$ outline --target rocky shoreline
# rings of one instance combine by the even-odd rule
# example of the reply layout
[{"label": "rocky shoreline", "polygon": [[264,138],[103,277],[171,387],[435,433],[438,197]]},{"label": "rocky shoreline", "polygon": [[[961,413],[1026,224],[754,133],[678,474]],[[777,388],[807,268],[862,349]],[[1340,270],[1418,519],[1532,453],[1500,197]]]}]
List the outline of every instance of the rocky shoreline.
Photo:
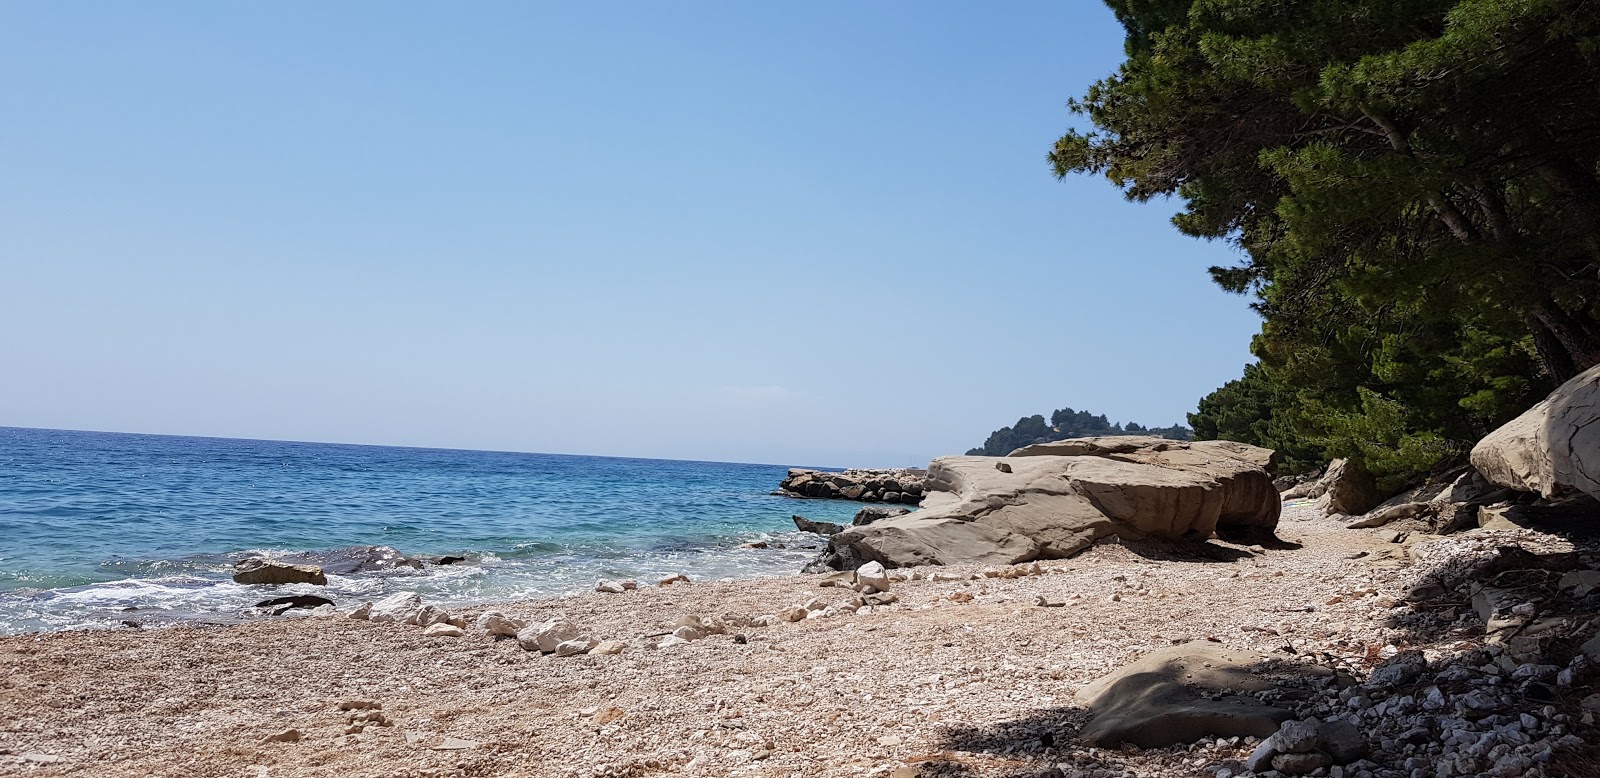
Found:
[{"label": "rocky shoreline", "polygon": [[[795,520],[829,540],[815,575],[707,583],[678,575],[651,582],[601,580],[584,596],[447,610],[404,592],[341,611],[326,603],[242,627],[48,633],[0,639],[0,768],[37,775],[553,775],[586,778],[657,775],[1075,778],[1147,776],[1395,778],[1600,776],[1600,506],[1592,444],[1596,403],[1555,396],[1473,450],[1473,467],[1381,502],[1370,476],[1352,462],[1333,462],[1317,481],[1275,483],[1272,452],[1238,444],[1117,438],[1061,441],[999,457],[943,457],[922,474],[917,511],[869,505],[849,526]],[[844,494],[833,474],[793,471],[785,484],[807,497]],[[883,493],[909,494],[911,484],[876,471],[849,484]],[[286,565],[241,564],[241,573],[315,577]],[[1600,392],[1600,372],[1562,391]]]},{"label": "rocky shoreline", "polygon": [[799,498],[856,500],[864,502],[900,503],[914,505],[921,501],[925,488],[926,470],[910,468],[894,469],[849,469],[841,472],[791,468],[772,495]]},{"label": "rocky shoreline", "polygon": [[[1074,557],[1008,567],[960,565],[731,582],[649,582],[572,597],[442,613],[408,600],[391,619],[335,614],[230,627],[57,633],[0,638],[0,766],[33,775],[239,774],[256,765],[272,775],[619,775],[1106,776],[1240,776],[1317,763],[1311,774],[1391,778],[1442,775],[1580,775],[1592,765],[1595,707],[1590,668],[1600,550],[1592,542],[1522,528],[1484,529],[1436,538],[1418,533],[1397,544],[1388,528],[1350,530],[1345,519],[1304,504],[1284,510],[1278,545],[1254,548],[1224,541],[1101,541]],[[1316,722],[1315,735],[1214,733],[1180,744],[1116,745],[1105,715],[1092,690],[1117,686],[1118,672],[1157,652],[1210,652],[1212,646],[1232,652],[1248,668],[1268,659],[1281,668],[1269,688],[1218,691],[1274,706],[1286,722]],[[1348,721],[1364,734],[1358,748],[1322,733],[1327,722]],[[1539,642],[1496,640],[1513,625],[1544,625]],[[1486,595],[1475,581],[1491,569],[1515,596]],[[1179,714],[1196,702],[1173,698]],[[1500,603],[1481,613],[1474,599]]]}]

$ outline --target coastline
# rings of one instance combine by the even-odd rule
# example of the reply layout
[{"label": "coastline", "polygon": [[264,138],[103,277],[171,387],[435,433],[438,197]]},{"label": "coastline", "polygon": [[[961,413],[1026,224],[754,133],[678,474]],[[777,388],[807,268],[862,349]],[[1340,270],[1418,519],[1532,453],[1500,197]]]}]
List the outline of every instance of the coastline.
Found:
[{"label": "coastline", "polygon": [[[793,576],[643,588],[621,594],[592,593],[462,610],[469,615],[493,609],[529,621],[570,618],[597,639],[627,642],[621,655],[545,656],[470,630],[466,637],[426,637],[418,627],[333,618],[278,619],[234,626],[39,633],[0,637],[0,766],[30,775],[647,775],[1018,775],[1062,764],[1094,774],[1195,775],[1195,759],[1217,762],[1249,756],[1249,742],[1135,751],[1090,748],[1069,738],[1087,714],[1072,701],[1078,689],[1145,652],[1186,641],[1214,641],[1225,647],[1316,658],[1362,678],[1402,632],[1384,623],[1422,572],[1379,532],[1351,530],[1301,505],[1285,509],[1281,546],[1265,550],[1212,541],[1201,547],[1098,545],[1076,558],[1041,563],[1046,574],[1011,579],[983,578],[980,568],[930,568],[957,580],[896,582],[897,602],[832,617],[738,629],[667,649],[645,648],[643,637],[667,631],[679,616],[750,617],[793,607],[812,597],[843,599],[848,590],[818,586],[824,576]],[[338,703],[358,700],[378,703],[390,724],[347,735],[351,717]],[[264,740],[289,728],[300,733],[297,743]],[[1489,538],[1540,535],[1512,529]],[[1038,607],[1039,596],[1063,606]]]}]

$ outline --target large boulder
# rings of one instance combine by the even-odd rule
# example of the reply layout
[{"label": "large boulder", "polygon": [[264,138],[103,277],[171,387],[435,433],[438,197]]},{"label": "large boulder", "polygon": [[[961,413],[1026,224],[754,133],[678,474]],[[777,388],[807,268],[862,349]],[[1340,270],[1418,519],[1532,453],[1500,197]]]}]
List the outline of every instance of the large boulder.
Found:
[{"label": "large boulder", "polygon": [[1600,365],[1578,375],[1553,391],[1547,398],[1481,440],[1471,451],[1471,463],[1486,479],[1495,484],[1525,492],[1535,492],[1552,499],[1583,493],[1600,498],[1600,422],[1600,378]]},{"label": "large boulder", "polygon": [[1358,462],[1346,458],[1332,461],[1321,481],[1325,489],[1317,504],[1328,515],[1341,514],[1349,516],[1363,515],[1378,505],[1382,500],[1375,478]]},{"label": "large boulder", "polygon": [[1161,648],[1087,685],[1077,695],[1075,701],[1089,710],[1092,716],[1078,736],[1092,744],[1111,747],[1127,742],[1143,748],[1158,748],[1197,740],[1203,737],[1268,736],[1278,731],[1280,724],[1292,717],[1292,711],[1264,704],[1251,695],[1283,685],[1315,684],[1333,674],[1317,666],[1290,664],[1262,654],[1226,649],[1205,640]]},{"label": "large boulder", "polygon": [[1269,471],[1271,451],[1224,441],[1192,442],[1140,437],[1068,440],[1028,447],[1008,457],[959,456],[936,459],[929,467],[921,510],[848,528],[830,537],[827,565],[843,569],[874,560],[890,568],[929,564],[1013,564],[1039,558],[1061,558],[1075,554],[1101,538],[1115,535],[1126,540],[1208,538],[1213,532],[1238,539],[1270,537],[1282,508]]},{"label": "large boulder", "polygon": [[251,558],[237,562],[234,567],[232,578],[235,583],[267,585],[302,584],[327,585],[325,573],[320,567],[313,565],[294,564],[262,558]]}]

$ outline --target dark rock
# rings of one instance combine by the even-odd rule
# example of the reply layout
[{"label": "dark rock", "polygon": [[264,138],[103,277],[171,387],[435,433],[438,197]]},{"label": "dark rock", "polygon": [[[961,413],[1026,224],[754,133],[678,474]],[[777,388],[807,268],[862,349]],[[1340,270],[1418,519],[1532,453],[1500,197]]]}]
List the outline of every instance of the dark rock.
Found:
[{"label": "dark rock", "polygon": [[280,615],[292,609],[312,609],[325,605],[334,605],[333,601],[327,598],[313,595],[295,595],[275,598],[256,603],[253,607],[270,610],[270,615]]},{"label": "dark rock", "polygon": [[234,582],[245,584],[278,585],[304,583],[318,585],[327,585],[324,570],[314,565],[296,564],[261,558],[252,558],[239,561],[235,564],[232,578]]},{"label": "dark rock", "polygon": [[907,514],[910,510],[903,508],[867,507],[858,511],[852,521],[852,525],[857,526],[867,525],[879,520]]},{"label": "dark rock", "polygon": [[1332,757],[1335,764],[1348,764],[1366,757],[1371,749],[1362,732],[1354,725],[1343,719],[1330,722],[1322,722],[1318,727],[1318,739],[1321,749]]},{"label": "dark rock", "polygon": [[1271,763],[1273,768],[1288,775],[1307,775],[1321,768],[1329,766],[1334,762],[1330,755],[1317,751],[1306,753],[1296,753],[1280,754],[1272,758]]},{"label": "dark rock", "polygon": [[338,548],[324,551],[307,552],[283,557],[282,561],[303,564],[315,564],[328,574],[345,575],[356,573],[389,571],[401,568],[422,569],[424,565],[423,560],[409,557],[393,547],[363,545]]},{"label": "dark rock", "polygon": [[831,536],[843,531],[844,527],[835,523],[814,521],[795,514],[792,518],[798,530],[825,536]]}]

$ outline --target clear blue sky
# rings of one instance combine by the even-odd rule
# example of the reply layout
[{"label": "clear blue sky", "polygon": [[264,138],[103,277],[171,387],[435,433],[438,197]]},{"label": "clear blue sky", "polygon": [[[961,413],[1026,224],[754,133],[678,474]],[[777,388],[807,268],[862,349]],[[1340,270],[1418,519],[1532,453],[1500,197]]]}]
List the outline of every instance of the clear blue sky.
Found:
[{"label": "clear blue sky", "polygon": [[1211,286],[1205,268],[1234,261],[1231,247],[1183,238],[1169,225],[1173,204],[1130,205],[1103,179],[1054,180],[1044,155],[1072,120],[1063,103],[1121,61],[1121,31],[1099,3],[818,2],[798,3],[96,3],[41,0],[0,5],[0,425],[829,465],[907,465],[979,444],[991,429],[1065,405],[1149,424],[1177,423],[1206,392],[1241,373],[1258,322],[1244,301]]}]

